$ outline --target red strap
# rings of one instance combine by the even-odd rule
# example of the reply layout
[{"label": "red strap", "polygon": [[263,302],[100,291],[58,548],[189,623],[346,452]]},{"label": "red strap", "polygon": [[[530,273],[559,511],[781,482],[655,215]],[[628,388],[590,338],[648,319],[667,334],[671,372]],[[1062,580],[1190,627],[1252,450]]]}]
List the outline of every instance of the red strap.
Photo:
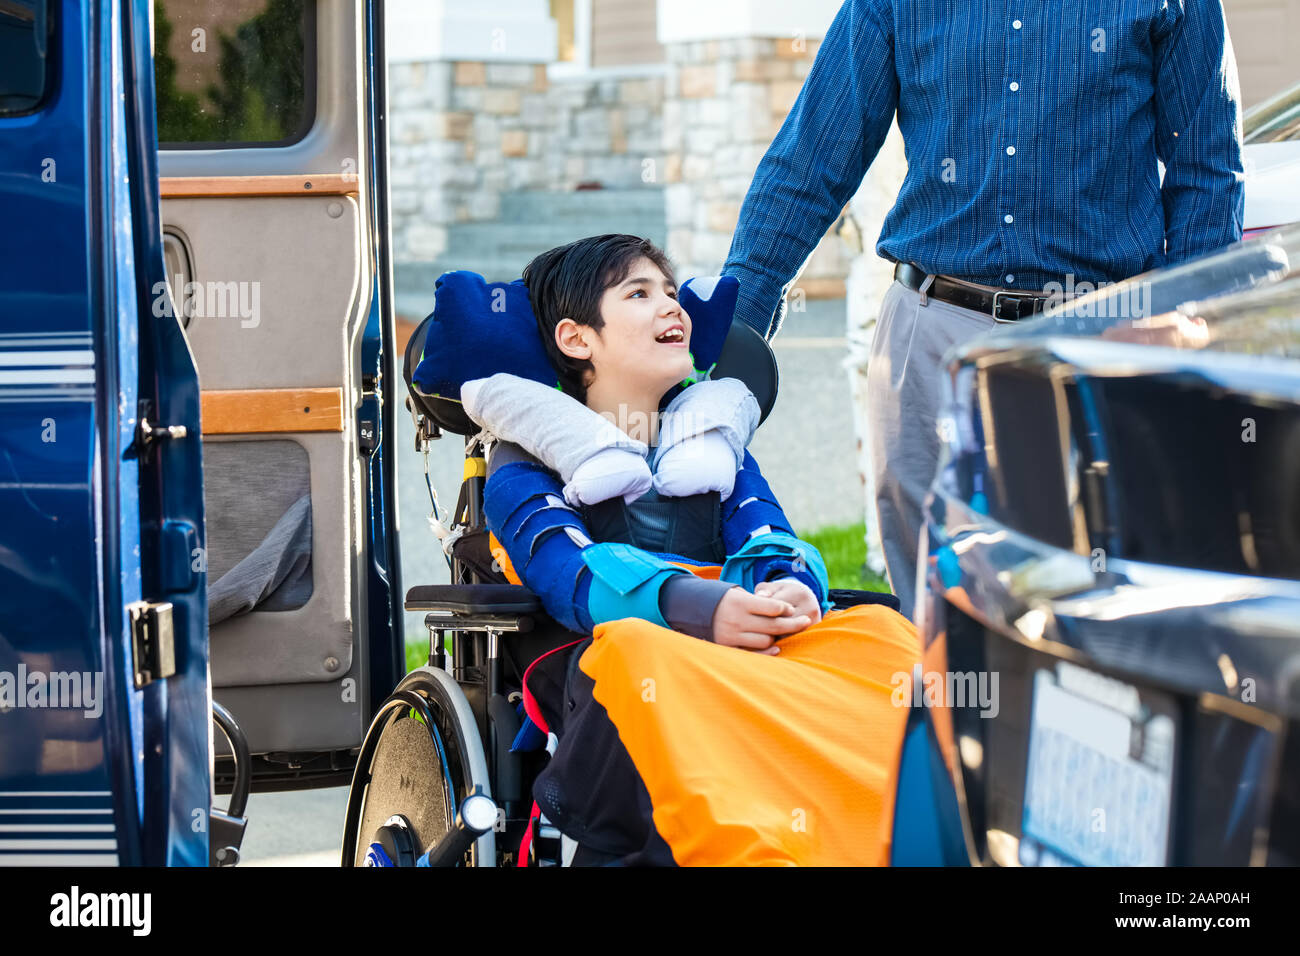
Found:
[{"label": "red strap", "polygon": [[[529,690],[528,681],[533,669],[540,661],[553,654],[581,643],[586,638],[581,638],[556,648],[536,658],[525,670],[522,681],[522,694],[526,714],[543,733],[549,733],[549,728],[534,697]],[[536,825],[541,818],[540,805],[534,800],[529,819],[519,846],[516,866],[527,867]]]},{"label": "red strap", "polygon": [[536,658],[525,670],[522,681],[522,694],[526,714],[543,733],[549,733],[549,728],[542,715],[539,707],[534,697],[529,690],[528,681],[532,671],[538,663],[553,654],[581,643],[586,638],[582,638],[556,648]]},{"label": "red strap", "polygon": [[540,805],[534,800],[530,814],[529,820],[519,846],[516,867],[527,867],[534,833],[534,826],[541,817]]}]

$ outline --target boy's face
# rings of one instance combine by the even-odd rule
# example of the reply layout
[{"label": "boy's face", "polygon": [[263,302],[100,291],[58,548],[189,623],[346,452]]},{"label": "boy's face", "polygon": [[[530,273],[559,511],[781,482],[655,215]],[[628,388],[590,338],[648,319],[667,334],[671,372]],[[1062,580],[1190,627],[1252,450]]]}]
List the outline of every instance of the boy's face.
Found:
[{"label": "boy's face", "polygon": [[641,390],[657,390],[658,396],[693,373],[693,364],[690,354],[691,320],[677,300],[677,287],[649,258],[642,258],[635,263],[624,281],[606,290],[600,305],[604,327],[590,339],[596,378],[608,377],[626,387]]}]

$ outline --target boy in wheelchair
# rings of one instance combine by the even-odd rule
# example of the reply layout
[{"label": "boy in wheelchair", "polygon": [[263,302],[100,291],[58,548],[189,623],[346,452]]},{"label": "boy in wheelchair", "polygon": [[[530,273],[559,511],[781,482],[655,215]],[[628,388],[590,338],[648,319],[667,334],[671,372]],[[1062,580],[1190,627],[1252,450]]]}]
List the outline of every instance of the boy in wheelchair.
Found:
[{"label": "boy in wheelchair", "polygon": [[[523,274],[530,304],[560,390],[507,375],[469,382],[460,390],[468,414],[497,438],[487,470],[483,509],[497,559],[509,579],[526,586],[573,639],[531,665],[523,681],[529,719],[553,736],[553,755],[534,784],[535,809],[579,845],[573,863],[676,864],[876,864],[888,861],[896,775],[908,711],[894,704],[895,674],[910,674],[920,654],[914,629],[884,603],[834,610],[821,555],[796,536],[745,444],[758,422],[758,403],[739,382],[724,380],[687,387],[660,413],[677,385],[697,379],[691,317],[681,304],[667,259],[651,243],[629,236],[601,236],[539,255]],[[609,419],[633,423],[591,455],[592,438]],[[681,414],[690,395],[698,410],[694,418]]]}]

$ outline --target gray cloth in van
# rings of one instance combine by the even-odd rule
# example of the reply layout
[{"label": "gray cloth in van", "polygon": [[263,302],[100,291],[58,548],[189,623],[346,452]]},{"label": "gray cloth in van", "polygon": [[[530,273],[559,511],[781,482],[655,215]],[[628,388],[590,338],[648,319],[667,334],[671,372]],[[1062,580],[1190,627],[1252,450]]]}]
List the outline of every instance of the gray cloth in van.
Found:
[{"label": "gray cloth in van", "polygon": [[310,494],[305,494],[292,504],[274,525],[260,544],[209,587],[209,627],[228,618],[254,610],[265,611],[288,610],[303,606],[312,593],[311,558],[312,534]]}]

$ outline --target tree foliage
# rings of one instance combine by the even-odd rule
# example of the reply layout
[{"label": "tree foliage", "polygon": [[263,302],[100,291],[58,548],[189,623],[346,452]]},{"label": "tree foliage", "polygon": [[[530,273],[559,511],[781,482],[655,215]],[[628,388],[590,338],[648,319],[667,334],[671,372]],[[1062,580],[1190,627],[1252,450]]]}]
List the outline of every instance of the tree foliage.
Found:
[{"label": "tree foliage", "polygon": [[[183,67],[172,54],[169,44],[176,28],[168,16],[166,0],[155,0],[155,75],[159,141],[164,143],[275,142],[293,137],[310,117],[304,115],[306,92],[304,20],[304,0],[270,0],[262,12],[239,25],[232,36],[222,32],[217,38],[218,82],[208,85],[202,95],[181,88],[177,75]],[[194,58],[212,56],[211,51],[191,53]]]}]

